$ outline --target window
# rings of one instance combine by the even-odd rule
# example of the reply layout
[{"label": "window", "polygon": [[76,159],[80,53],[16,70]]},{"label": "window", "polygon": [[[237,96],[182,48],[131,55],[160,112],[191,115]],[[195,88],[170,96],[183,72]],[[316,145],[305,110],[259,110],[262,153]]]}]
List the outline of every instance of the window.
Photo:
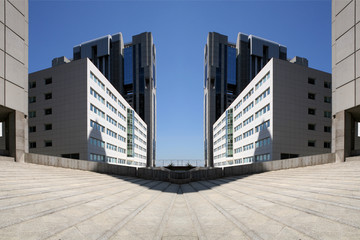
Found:
[{"label": "window", "polygon": [[308,114],[311,115],[315,115],[315,109],[312,108],[308,108]]},{"label": "window", "polygon": [[315,124],[308,124],[308,130],[315,130]]},{"label": "window", "polygon": [[102,161],[102,163],[105,159],[105,156],[103,155],[96,154],[90,153],[90,160],[93,161]]},{"label": "window", "polygon": [[308,143],[308,147],[315,147],[315,141],[313,140],[309,140]]},{"label": "window", "polygon": [[105,113],[96,107],[92,104],[90,104],[90,110],[96,114],[103,118],[105,118]]},{"label": "window", "polygon": [[31,149],[32,148],[36,148],[36,142],[29,142],[29,148]]},{"label": "window", "polygon": [[331,88],[331,82],[324,82],[324,88],[332,89]]},{"label": "window", "polygon": [[105,127],[96,122],[95,122],[91,120],[90,122],[90,126],[95,129],[102,132],[105,132]]},{"label": "window", "polygon": [[284,153],[281,153],[281,157],[279,158],[284,159],[296,158],[299,157],[299,154]]},{"label": "window", "polygon": [[315,84],[315,79],[311,78],[308,78],[308,84],[316,85]]},{"label": "window", "polygon": [[46,93],[45,96],[45,100],[53,99],[52,98],[52,93]]},{"label": "window", "polygon": [[30,126],[29,129],[30,134],[32,132],[36,132],[36,126]]},{"label": "window", "polygon": [[34,80],[33,82],[29,82],[29,89],[36,88],[36,83]]},{"label": "window", "polygon": [[36,111],[29,111],[29,118],[35,118],[36,116]]},{"label": "window", "polygon": [[324,117],[327,118],[331,118],[331,112],[329,111],[324,111]]},{"label": "window", "polygon": [[266,105],[266,106],[255,113],[255,118],[257,118],[261,116],[270,110],[270,104]]},{"label": "window", "polygon": [[329,126],[324,126],[324,132],[328,132],[331,133],[331,127]]},{"label": "window", "polygon": [[90,144],[91,144],[98,147],[105,148],[105,142],[101,140],[91,137],[90,138]]},{"label": "window", "polygon": [[47,140],[43,142],[45,143],[45,147],[52,147],[52,141],[51,140]]},{"label": "window", "polygon": [[45,125],[45,130],[52,130],[52,124],[45,124],[44,127]]},{"label": "window", "polygon": [[265,122],[264,122],[259,125],[255,127],[255,132],[258,132],[263,130],[264,129],[268,128],[270,125],[270,120],[269,120]]},{"label": "window", "polygon": [[331,142],[324,142],[324,148],[331,148]]},{"label": "window", "polygon": [[44,110],[45,111],[45,115],[51,115],[52,113],[52,108],[49,108]]},{"label": "window", "polygon": [[52,84],[52,78],[48,78],[46,79],[45,80],[45,85]]},{"label": "window", "polygon": [[36,101],[36,96],[33,96],[29,97],[29,103],[35,103]]},{"label": "window", "polygon": [[90,76],[90,78],[94,80],[94,82],[104,90],[105,90],[105,86],[91,71]]},{"label": "window", "polygon": [[69,154],[61,154],[61,157],[66,158],[76,159],[80,159],[80,157],[79,153],[73,153]]},{"label": "window", "polygon": [[308,99],[315,100],[315,94],[313,93],[308,93]]},{"label": "window", "polygon": [[105,99],[99,94],[97,92],[91,88],[90,89],[90,94],[92,95],[102,103],[105,104]]},{"label": "window", "polygon": [[331,103],[331,97],[327,96],[324,97],[324,102],[327,103]]}]

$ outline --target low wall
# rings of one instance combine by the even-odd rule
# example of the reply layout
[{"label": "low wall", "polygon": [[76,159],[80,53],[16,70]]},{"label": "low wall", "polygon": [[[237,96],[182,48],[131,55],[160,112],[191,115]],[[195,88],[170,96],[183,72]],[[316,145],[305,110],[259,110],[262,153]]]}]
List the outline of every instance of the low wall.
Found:
[{"label": "low wall", "polygon": [[132,167],[116,165],[108,164],[104,162],[98,162],[72,159],[53,156],[43,155],[30,153],[26,153],[25,158],[25,162],[30,163],[42,165],[58,167],[90,171],[101,173],[116,174],[114,175],[128,176],[137,177],[137,167]]},{"label": "low wall", "polygon": [[166,181],[178,184],[188,183],[194,181],[208,180],[231,176],[244,175],[285,169],[310,166],[335,162],[335,154],[332,153],[328,154],[316,155],[290,159],[256,163],[247,165],[219,168],[202,168],[198,167],[188,171],[172,171],[163,167],[159,168],[140,168],[109,164],[102,162],[97,162],[64,158],[37,154],[27,153],[24,162],[57,167],[67,168],[111,174],[125,176],[137,177],[150,180]]},{"label": "low wall", "polygon": [[311,166],[329,163],[335,163],[335,153],[328,153],[330,154],[325,154],[308,156],[296,158],[281,160],[277,160],[265,162],[260,162],[247,165],[243,165],[231,167],[225,167],[223,173],[223,177],[233,176],[240,175],[245,175],[264,172],[285,169],[302,167]]},{"label": "low wall", "polygon": [[346,157],[345,162],[360,161],[360,156],[354,156],[352,157]]},{"label": "low wall", "polygon": [[9,161],[14,162],[15,161],[14,157],[0,156],[0,161]]}]

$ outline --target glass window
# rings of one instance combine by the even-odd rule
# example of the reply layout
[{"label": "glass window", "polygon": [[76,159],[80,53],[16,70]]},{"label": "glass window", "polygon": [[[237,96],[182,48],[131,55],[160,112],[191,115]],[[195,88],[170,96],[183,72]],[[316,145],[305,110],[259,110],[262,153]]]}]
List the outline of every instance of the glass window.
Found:
[{"label": "glass window", "polygon": [[29,97],[29,103],[35,103],[36,101],[36,96],[33,96]]},{"label": "glass window", "polygon": [[35,118],[36,116],[36,111],[29,111],[29,118]]},{"label": "glass window", "polygon": [[324,111],[324,117],[329,118],[331,118],[331,112],[329,111]]},{"label": "glass window", "polygon": [[331,82],[324,82],[324,88],[328,88],[331,89]]},{"label": "glass window", "polygon": [[52,93],[46,93],[45,96],[45,100],[53,99],[52,98]]},{"label": "glass window", "polygon": [[36,142],[29,142],[29,148],[31,149],[32,148],[36,148]]},{"label": "glass window", "polygon": [[44,140],[45,146],[46,147],[51,147],[52,145],[52,141],[50,140],[46,140],[45,142]]},{"label": "glass window", "polygon": [[308,146],[311,147],[315,147],[315,141],[313,140],[309,140],[308,142]]},{"label": "glass window", "polygon": [[315,85],[315,79],[311,78],[308,78],[308,83],[314,85]]},{"label": "glass window", "polygon": [[31,81],[33,82],[29,82],[29,89],[36,88],[36,81]]},{"label": "glass window", "polygon": [[324,102],[327,103],[331,103],[331,97],[327,96],[324,97]]},{"label": "glass window", "polygon": [[52,130],[52,124],[45,124],[45,130]]},{"label": "glass window", "polygon": [[46,79],[45,80],[45,85],[52,84],[52,78],[48,78]]},{"label": "glass window", "polygon": [[52,108],[49,108],[44,110],[45,111],[45,115],[51,115],[52,113]]},{"label": "glass window", "polygon": [[308,124],[308,130],[315,130],[315,124]]},{"label": "glass window", "polygon": [[308,109],[308,114],[311,115],[315,115],[315,109],[309,108]]},{"label": "glass window", "polygon": [[328,132],[331,133],[331,127],[329,126],[324,126],[324,132]]},{"label": "glass window", "polygon": [[324,148],[331,148],[331,142],[324,142]]},{"label": "glass window", "polygon": [[235,48],[228,46],[227,49],[227,83],[230,84],[236,85],[236,48]]},{"label": "glass window", "polygon": [[133,48],[131,45],[130,47],[124,48],[124,84],[132,84],[133,82]]},{"label": "glass window", "polygon": [[30,134],[32,132],[36,132],[36,126],[30,126],[29,129]]},{"label": "glass window", "polygon": [[308,93],[308,99],[315,100],[315,94],[313,93]]}]

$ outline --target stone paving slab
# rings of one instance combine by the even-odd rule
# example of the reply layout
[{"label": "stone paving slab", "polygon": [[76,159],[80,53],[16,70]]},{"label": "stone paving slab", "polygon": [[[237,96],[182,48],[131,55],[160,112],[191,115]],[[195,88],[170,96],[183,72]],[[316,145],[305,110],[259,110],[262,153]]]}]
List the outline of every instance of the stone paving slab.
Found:
[{"label": "stone paving slab", "polygon": [[232,177],[180,185],[134,178],[108,175],[84,171],[5,161],[0,161],[0,239],[51,239],[55,240],[76,239],[160,239],[168,240],[195,239],[360,239],[360,161],[353,161],[345,163],[337,163],[263,173],[247,176]]}]

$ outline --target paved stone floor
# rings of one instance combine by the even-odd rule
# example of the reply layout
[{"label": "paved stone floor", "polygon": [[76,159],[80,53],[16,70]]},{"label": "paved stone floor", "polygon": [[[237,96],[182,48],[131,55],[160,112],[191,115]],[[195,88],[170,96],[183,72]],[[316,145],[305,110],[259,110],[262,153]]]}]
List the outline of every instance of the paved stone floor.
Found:
[{"label": "paved stone floor", "polygon": [[0,166],[0,239],[55,239],[167,239],[360,239],[360,161],[338,164],[329,164],[318,166],[277,171],[247,176],[229,178],[179,185],[162,182],[106,175],[83,171],[1,161]]}]

